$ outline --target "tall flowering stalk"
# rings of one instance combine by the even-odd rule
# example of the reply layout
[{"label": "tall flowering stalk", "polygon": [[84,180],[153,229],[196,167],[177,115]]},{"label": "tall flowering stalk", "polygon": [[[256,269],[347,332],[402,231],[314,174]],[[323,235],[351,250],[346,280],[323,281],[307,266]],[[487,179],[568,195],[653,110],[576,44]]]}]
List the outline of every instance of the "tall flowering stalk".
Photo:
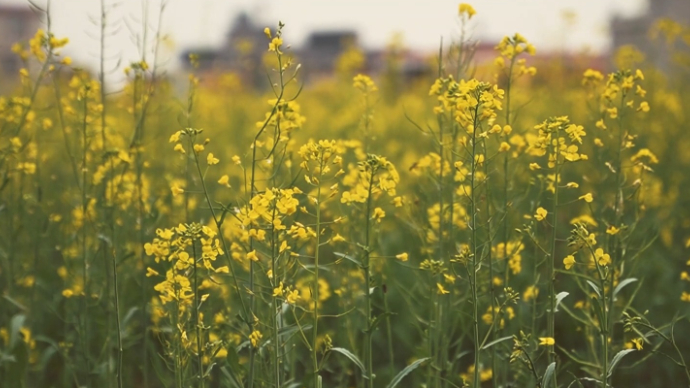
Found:
[{"label": "tall flowering stalk", "polygon": [[[318,354],[318,334],[320,294],[321,289],[320,278],[320,264],[322,243],[321,238],[323,230],[323,218],[324,202],[335,195],[323,196],[322,186],[329,180],[342,173],[342,158],[339,154],[335,140],[321,140],[317,142],[311,141],[300,148],[299,154],[302,159],[301,167],[305,172],[304,178],[307,184],[312,187],[312,191],[307,194],[308,199],[313,205],[315,209],[315,219],[314,230],[310,233],[307,228],[306,233],[312,235],[315,240],[313,248],[314,260],[313,274],[314,278],[311,288],[313,295],[312,320],[312,338],[309,344],[312,360],[314,388],[320,388],[322,384],[320,373],[321,367]],[[303,226],[296,225],[295,233],[300,234]],[[338,184],[330,186],[330,191],[334,194]]]},{"label": "tall flowering stalk", "polygon": [[384,194],[391,196],[396,196],[396,187],[399,180],[399,175],[393,164],[383,157],[369,153],[366,160],[358,163],[357,168],[357,178],[347,182],[350,187],[350,191],[344,191],[340,201],[349,205],[363,205],[365,221],[364,240],[361,246],[362,252],[361,267],[364,273],[365,289],[365,308],[366,326],[364,330],[365,336],[366,376],[366,386],[375,387],[374,383],[372,338],[376,319],[373,315],[372,304],[372,298],[373,290],[377,287],[373,284],[372,273],[372,253],[375,249],[372,245],[373,239],[372,227],[374,223],[380,223],[385,216],[385,211],[380,207],[375,207],[374,200]]},{"label": "tall flowering stalk", "polygon": [[[524,37],[517,33],[512,36],[505,36],[495,48],[499,54],[494,61],[497,71],[497,78],[503,81],[503,87],[505,91],[504,102],[504,126],[494,125],[491,132],[497,133],[498,151],[502,156],[502,169],[503,181],[499,204],[497,205],[500,216],[498,242],[496,246],[492,248],[493,258],[490,262],[490,269],[494,268],[494,260],[503,260],[503,283],[507,285],[511,275],[517,275],[520,271],[519,251],[522,247],[521,243],[510,242],[510,225],[512,220],[510,209],[512,205],[511,190],[512,176],[516,171],[511,171],[509,161],[521,155],[521,145],[525,141],[521,135],[512,133],[515,119],[515,115],[512,109],[514,83],[525,75],[533,77],[536,73],[536,67],[528,66],[525,58],[518,58],[524,54],[535,55],[537,49]],[[504,376],[499,373],[497,369],[496,347],[491,347],[493,377],[493,385],[500,385]],[[494,300],[494,284],[495,274],[489,275],[492,279],[492,319],[496,319]],[[489,174],[488,164],[485,164],[485,174]]]}]

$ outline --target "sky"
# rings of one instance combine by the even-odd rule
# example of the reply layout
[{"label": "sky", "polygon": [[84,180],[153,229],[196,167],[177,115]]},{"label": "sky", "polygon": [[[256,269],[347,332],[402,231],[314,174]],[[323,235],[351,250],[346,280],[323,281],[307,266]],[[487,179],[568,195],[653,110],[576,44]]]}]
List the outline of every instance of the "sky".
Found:
[{"label": "sky", "polygon": [[[418,50],[436,51],[441,38],[447,42],[460,31],[457,10],[459,1],[451,0],[104,0],[109,9],[108,15],[113,31],[106,41],[109,63],[113,68],[121,59],[121,66],[140,58],[135,36],[141,36],[144,4],[148,3],[150,25],[156,29],[161,1],[166,4],[162,18],[161,30],[167,39],[160,52],[160,62],[173,71],[179,64],[179,51],[192,48],[215,48],[222,44],[234,18],[241,11],[247,12],[261,26],[276,26],[279,20],[285,24],[284,42],[299,48],[312,30],[353,29],[358,32],[361,44],[367,48],[383,47],[395,33],[401,33],[407,47]],[[478,14],[471,19],[470,30],[477,40],[493,43],[503,36],[519,32],[535,45],[538,50],[605,51],[609,44],[607,28],[610,19],[615,16],[629,17],[645,12],[646,0],[477,0],[468,2],[474,6]],[[93,22],[99,20],[101,2],[97,0],[51,0],[52,28],[57,37],[68,36],[71,42],[64,50],[64,54],[71,56],[76,64],[96,69],[98,61],[98,26]],[[0,5],[27,5],[27,0],[0,0]],[[36,4],[45,5],[47,0],[33,0]],[[574,15],[567,23],[564,14]]]}]

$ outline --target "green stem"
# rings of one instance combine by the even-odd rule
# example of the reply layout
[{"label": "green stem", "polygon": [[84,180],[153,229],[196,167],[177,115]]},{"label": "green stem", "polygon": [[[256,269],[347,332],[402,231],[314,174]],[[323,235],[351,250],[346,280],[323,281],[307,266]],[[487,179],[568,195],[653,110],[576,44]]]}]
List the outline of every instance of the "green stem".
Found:
[{"label": "green stem", "polygon": [[470,217],[471,221],[472,266],[471,281],[471,287],[473,310],[473,334],[474,356],[474,370],[473,374],[474,388],[480,388],[480,368],[479,366],[480,346],[478,296],[477,277],[478,259],[477,219],[476,192],[475,180],[477,171],[476,160],[476,132],[479,128],[478,123],[478,115],[479,105],[476,106],[473,119],[472,143],[471,162],[472,164],[470,185],[471,187],[470,197],[471,213]]},{"label": "green stem", "polygon": [[315,273],[314,290],[313,328],[312,349],[312,356],[314,379],[314,388],[320,388],[320,378],[319,374],[317,338],[318,334],[318,326],[319,294],[319,269],[321,225],[321,181],[324,162],[322,153],[319,167],[320,175],[317,184],[316,209],[316,236],[315,253],[314,258],[315,262],[314,275]]},{"label": "green stem", "polygon": [[366,340],[367,368],[367,387],[373,388],[373,362],[372,339],[372,310],[370,261],[370,234],[371,222],[370,222],[372,206],[372,193],[374,178],[376,172],[372,166],[370,173],[367,201],[365,216],[366,216],[365,237],[365,256],[364,260],[365,284],[366,306],[366,317],[367,321]]},{"label": "green stem", "polygon": [[195,305],[194,314],[194,322],[196,335],[197,351],[197,359],[198,371],[199,387],[204,388],[203,371],[202,346],[200,314],[201,301],[199,293],[198,272],[198,261],[196,255],[196,244],[193,240],[192,244],[192,248],[194,264],[194,301]]},{"label": "green stem", "polygon": [[[557,148],[556,153],[554,181],[554,191],[552,211],[552,231],[550,248],[550,252],[548,260],[548,266],[549,276],[548,280],[549,298],[549,308],[547,316],[547,337],[555,338],[555,310],[556,304],[555,281],[555,263],[557,234],[559,186],[560,168],[558,161]],[[555,361],[555,346],[548,346],[548,363],[549,365]],[[556,380],[554,374],[553,386],[556,387]],[[558,130],[555,137],[558,138]]]}]

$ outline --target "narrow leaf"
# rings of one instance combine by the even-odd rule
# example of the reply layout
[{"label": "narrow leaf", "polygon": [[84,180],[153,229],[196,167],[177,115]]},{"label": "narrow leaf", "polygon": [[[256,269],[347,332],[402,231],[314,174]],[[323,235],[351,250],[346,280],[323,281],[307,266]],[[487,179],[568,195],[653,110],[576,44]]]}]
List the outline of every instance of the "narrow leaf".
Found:
[{"label": "narrow leaf", "polygon": [[542,388],[546,388],[550,386],[552,380],[553,380],[555,373],[556,364],[557,363],[553,362],[547,367],[542,380]]},{"label": "narrow leaf", "polygon": [[559,293],[556,296],[556,300],[554,312],[558,312],[558,307],[559,305],[565,297],[566,297],[570,294],[569,293],[564,291]]},{"label": "narrow leaf", "polygon": [[503,337],[490,342],[482,347],[481,350],[484,350],[489,348],[492,346],[505,341],[514,338],[511,336],[505,336],[507,337]]},{"label": "narrow leaf", "polygon": [[618,293],[627,285],[637,281],[639,279],[633,278],[628,278],[623,280],[615,287],[615,288],[613,292],[613,297],[615,298]]},{"label": "narrow leaf", "polygon": [[20,331],[24,324],[25,319],[25,315],[21,314],[16,314],[18,315],[13,316],[11,320],[10,327],[10,331],[9,350],[13,349],[19,342],[23,341],[22,335]]},{"label": "narrow leaf", "polygon": [[589,280],[587,280],[587,282],[590,286],[596,292],[599,297],[600,299],[601,297],[601,291],[598,286],[591,281]]},{"label": "narrow leaf", "polygon": [[427,357],[425,358],[419,359],[415,361],[409,365],[396,375],[386,387],[387,388],[393,388],[397,386],[401,381],[405,377],[410,373],[417,368],[431,357]]},{"label": "narrow leaf", "polygon": [[359,367],[364,375],[366,371],[364,366],[362,362],[359,360],[357,356],[348,350],[344,348],[336,347],[330,349],[330,351],[334,351],[338,353],[342,354],[348,358]]},{"label": "narrow leaf", "polygon": [[636,351],[636,349],[625,349],[620,351],[613,357],[607,376],[611,378],[613,371],[616,366],[622,359],[624,357],[628,354],[632,352]]},{"label": "narrow leaf", "polygon": [[334,252],[334,255],[352,262],[360,267],[362,267],[362,263],[353,257],[344,253],[338,252]]}]

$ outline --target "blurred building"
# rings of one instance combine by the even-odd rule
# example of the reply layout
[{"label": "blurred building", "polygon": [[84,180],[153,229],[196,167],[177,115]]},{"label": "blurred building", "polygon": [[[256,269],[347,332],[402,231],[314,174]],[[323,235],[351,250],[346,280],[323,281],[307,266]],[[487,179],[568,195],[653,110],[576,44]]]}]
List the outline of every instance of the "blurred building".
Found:
[{"label": "blurred building", "polygon": [[192,53],[198,57],[198,71],[212,78],[228,71],[236,73],[246,84],[254,85],[264,79],[257,71],[261,66],[262,57],[265,53],[266,39],[263,28],[255,24],[246,13],[241,13],[235,18],[223,44],[220,49],[210,48],[197,48],[184,51],[181,58],[185,70],[192,70],[189,58]]},{"label": "blurred building", "polygon": [[351,49],[361,49],[356,32],[348,30],[335,31],[317,31],[310,34],[305,45],[296,51],[297,56],[304,69],[303,74],[308,77],[314,79],[319,79],[326,78],[333,75],[336,69],[338,59],[347,51]]},{"label": "blurred building", "polygon": [[[267,54],[268,40],[263,31],[263,27],[255,23],[245,12],[235,18],[223,44],[220,49],[208,48],[197,48],[184,51],[181,57],[185,71],[192,70],[189,59],[190,54],[195,54],[198,58],[198,70],[207,79],[220,79],[223,73],[230,71],[238,75],[245,85],[259,86],[266,85],[266,76],[263,58]],[[332,77],[337,73],[338,67],[343,64],[343,56],[354,51],[360,52],[364,63],[361,70],[371,75],[376,75],[386,71],[390,64],[386,57],[388,53],[386,50],[365,50],[360,44],[357,33],[352,30],[323,30],[310,33],[302,47],[292,48],[289,52],[301,66],[301,80],[308,83]],[[421,54],[404,51],[400,59],[402,75],[405,79],[428,73],[429,69]]]},{"label": "blurred building", "polygon": [[41,25],[40,19],[29,7],[5,5],[0,5],[0,74],[11,74],[15,75],[22,65],[20,58],[10,50],[16,42],[27,43]]},{"label": "blurred building", "polygon": [[649,32],[655,21],[665,17],[690,27],[690,0],[648,0],[646,12],[638,17],[630,18],[614,17],[611,22],[611,29],[612,47],[614,51],[625,45],[633,45],[642,52],[650,63],[664,70],[669,70],[671,63],[667,47],[660,41],[652,41],[649,36]]}]

